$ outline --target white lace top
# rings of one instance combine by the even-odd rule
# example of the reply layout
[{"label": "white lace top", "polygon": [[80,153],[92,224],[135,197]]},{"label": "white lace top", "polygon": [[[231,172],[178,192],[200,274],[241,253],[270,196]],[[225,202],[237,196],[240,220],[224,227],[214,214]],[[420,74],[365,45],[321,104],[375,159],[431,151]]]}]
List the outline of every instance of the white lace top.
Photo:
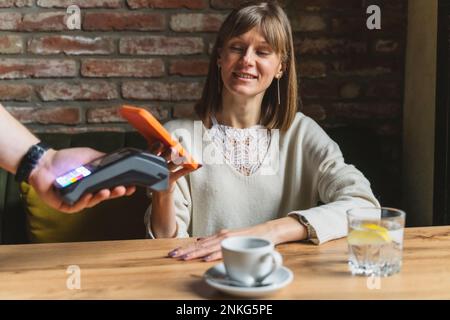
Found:
[{"label": "white lace top", "polygon": [[243,175],[249,176],[255,173],[261,165],[269,149],[271,138],[271,131],[262,125],[256,125],[249,128],[241,129],[219,124],[214,116],[211,117],[213,125],[209,131],[210,136],[217,147],[222,150],[225,161]]}]

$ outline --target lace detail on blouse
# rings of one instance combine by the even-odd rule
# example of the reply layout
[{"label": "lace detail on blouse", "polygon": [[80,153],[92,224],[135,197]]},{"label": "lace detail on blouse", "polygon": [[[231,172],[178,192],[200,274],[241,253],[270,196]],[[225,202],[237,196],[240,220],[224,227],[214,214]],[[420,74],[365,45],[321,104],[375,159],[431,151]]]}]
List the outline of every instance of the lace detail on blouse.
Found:
[{"label": "lace detail on blouse", "polygon": [[243,175],[249,176],[255,173],[261,166],[269,149],[271,138],[271,131],[261,125],[256,125],[245,129],[236,128],[219,124],[214,116],[211,117],[213,125],[209,131],[209,133],[214,143],[223,154],[225,161]]}]

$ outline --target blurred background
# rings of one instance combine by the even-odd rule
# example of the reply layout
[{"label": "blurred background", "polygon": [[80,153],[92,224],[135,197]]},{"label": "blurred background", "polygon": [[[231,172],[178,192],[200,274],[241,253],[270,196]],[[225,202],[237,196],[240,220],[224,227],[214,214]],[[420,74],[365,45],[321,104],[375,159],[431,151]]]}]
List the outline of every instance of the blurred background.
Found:
[{"label": "blurred background", "polygon": [[[216,32],[227,14],[242,1],[210,0],[0,0],[0,102],[19,120],[36,133],[57,133],[72,134],[101,131],[125,132],[131,130],[117,114],[117,108],[124,103],[146,107],[163,122],[175,118],[192,116],[194,103],[200,97]],[[347,162],[355,164],[370,180],[375,194],[383,205],[403,208],[408,212],[408,225],[427,225],[449,222],[447,211],[435,211],[433,187],[436,182],[434,169],[436,100],[438,0],[286,0],[280,2],[287,12],[293,28],[301,98],[298,109],[316,120],[340,145]],[[65,23],[66,8],[73,4],[80,6],[81,30],[70,30]],[[369,16],[366,12],[368,5],[378,5],[381,10],[381,30],[369,30],[365,24]],[[446,201],[445,191],[441,201]]]}]

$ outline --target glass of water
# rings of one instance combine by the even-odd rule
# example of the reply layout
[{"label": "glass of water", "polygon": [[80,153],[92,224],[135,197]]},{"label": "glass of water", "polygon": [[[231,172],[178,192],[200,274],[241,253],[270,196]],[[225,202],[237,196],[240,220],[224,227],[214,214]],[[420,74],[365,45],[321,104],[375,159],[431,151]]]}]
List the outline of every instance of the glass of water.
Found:
[{"label": "glass of water", "polygon": [[399,272],[402,265],[403,236],[405,221],[405,212],[397,209],[381,207],[383,208],[354,208],[347,211],[348,231],[349,267],[353,275],[380,276],[389,276]]}]

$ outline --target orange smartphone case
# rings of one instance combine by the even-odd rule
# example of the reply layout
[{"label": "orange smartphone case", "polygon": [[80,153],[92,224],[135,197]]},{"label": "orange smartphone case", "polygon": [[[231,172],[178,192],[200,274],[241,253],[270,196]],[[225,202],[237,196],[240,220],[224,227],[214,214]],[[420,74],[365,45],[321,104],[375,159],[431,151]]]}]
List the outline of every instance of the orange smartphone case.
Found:
[{"label": "orange smartphone case", "polygon": [[181,145],[179,142],[174,140],[170,134],[154,116],[150,112],[145,109],[128,105],[123,105],[119,111],[122,117],[126,119],[139,133],[145,137],[150,145],[157,141],[161,141],[164,145],[172,147],[180,153],[178,154],[187,160],[181,166],[193,169],[197,169],[199,165],[185,149]]}]

